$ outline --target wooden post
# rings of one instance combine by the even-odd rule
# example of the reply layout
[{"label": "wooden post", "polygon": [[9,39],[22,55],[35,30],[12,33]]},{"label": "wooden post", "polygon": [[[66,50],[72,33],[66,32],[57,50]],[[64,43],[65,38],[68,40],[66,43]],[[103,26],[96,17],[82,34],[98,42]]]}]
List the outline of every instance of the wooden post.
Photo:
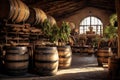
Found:
[{"label": "wooden post", "polygon": [[117,15],[118,27],[118,56],[120,59],[120,0],[115,0],[116,10]]}]

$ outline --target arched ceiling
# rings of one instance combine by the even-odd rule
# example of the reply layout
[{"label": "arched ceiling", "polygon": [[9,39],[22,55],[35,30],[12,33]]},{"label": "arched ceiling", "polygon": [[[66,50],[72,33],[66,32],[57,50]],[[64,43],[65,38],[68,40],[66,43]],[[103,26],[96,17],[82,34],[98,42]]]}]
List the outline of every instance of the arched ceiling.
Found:
[{"label": "arched ceiling", "polygon": [[75,12],[79,11],[79,10],[84,8],[87,7],[93,7],[101,9],[106,10],[113,12],[115,12],[115,0],[23,0],[27,5],[40,8],[48,14],[54,17],[58,20],[60,20],[60,19],[68,17],[75,14]]}]

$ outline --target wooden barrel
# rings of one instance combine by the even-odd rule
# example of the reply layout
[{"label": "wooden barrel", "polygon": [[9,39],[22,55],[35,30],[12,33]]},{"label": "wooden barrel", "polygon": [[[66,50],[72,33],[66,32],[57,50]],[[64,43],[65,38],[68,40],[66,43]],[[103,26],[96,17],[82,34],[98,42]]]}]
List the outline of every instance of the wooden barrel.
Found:
[{"label": "wooden barrel", "polygon": [[75,29],[75,24],[72,22],[68,22],[69,26],[70,26],[71,30]]},{"label": "wooden barrel", "polygon": [[98,64],[99,66],[103,66],[103,63],[108,63],[108,58],[112,56],[113,54],[111,48],[107,47],[103,48],[98,49],[97,54],[97,58]]},{"label": "wooden barrel", "polygon": [[[30,12],[29,13],[29,9],[26,4],[25,4],[20,0],[1,0],[0,3],[1,1],[0,5],[2,5],[0,7],[3,7],[0,11],[1,16],[0,17],[1,18],[3,19],[4,18],[11,20],[13,22],[18,23],[26,21],[29,16]],[[3,9],[4,7],[4,11]]]},{"label": "wooden barrel", "polygon": [[57,24],[55,18],[49,15],[47,15],[47,18],[50,23],[51,27],[52,26]]},{"label": "wooden barrel", "polygon": [[69,46],[58,46],[57,49],[58,47],[59,60],[59,68],[69,68],[71,64],[72,56],[71,47]]},{"label": "wooden barrel", "polygon": [[23,74],[27,73],[29,60],[29,56],[27,50],[28,52],[27,47],[21,46],[16,47],[18,46],[14,47],[16,46],[8,46],[10,47],[6,47],[5,50],[6,52],[5,53],[4,64],[6,72],[8,75],[25,75]]},{"label": "wooden barrel", "polygon": [[109,74],[112,76],[120,75],[119,70],[120,72],[120,58],[111,57],[110,56],[109,60],[108,64],[109,62],[108,66]]},{"label": "wooden barrel", "polygon": [[38,8],[30,8],[30,15],[28,19],[25,21],[28,23],[35,25],[39,24],[44,22],[45,19],[47,19],[47,17],[46,13],[42,10]]},{"label": "wooden barrel", "polygon": [[34,57],[35,61],[34,60],[35,64],[35,70],[39,75],[48,76],[55,75],[57,73],[58,69],[58,61],[59,57],[58,56],[58,52],[56,47],[46,47],[36,46],[35,49]]}]

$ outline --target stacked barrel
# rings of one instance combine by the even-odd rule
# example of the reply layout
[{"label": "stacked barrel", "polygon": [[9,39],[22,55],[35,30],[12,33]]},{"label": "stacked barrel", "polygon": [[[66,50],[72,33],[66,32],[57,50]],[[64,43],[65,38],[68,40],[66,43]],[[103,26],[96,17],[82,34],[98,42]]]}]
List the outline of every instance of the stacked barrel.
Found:
[{"label": "stacked barrel", "polygon": [[71,63],[72,55],[70,46],[65,47],[45,46],[43,42],[41,42],[47,40],[47,39],[44,35],[42,29],[42,25],[41,25],[46,19],[50,22],[50,26],[57,24],[55,19],[51,15],[47,15],[42,9],[38,8],[29,7],[24,3],[20,0],[0,0],[0,37],[0,43],[1,47],[0,49],[2,54],[0,56],[0,65],[2,65],[4,70],[2,71],[10,75],[23,75],[30,71],[30,72],[37,73],[40,75],[44,75],[46,76],[50,75],[54,75],[57,73],[58,67],[61,68],[66,68],[70,67]]},{"label": "stacked barrel", "polygon": [[1,22],[0,27],[1,25],[0,34],[0,43],[2,46],[2,52],[1,50],[2,56],[2,63],[4,70],[3,72],[9,75],[25,75],[23,74],[27,73],[28,69],[29,59],[29,55],[27,46],[29,46],[29,38],[30,28],[30,24],[24,22],[28,19],[28,18],[30,14],[29,9],[29,7],[24,3],[20,0],[0,0],[0,18]]},{"label": "stacked barrel", "polygon": [[26,6],[28,5],[26,5],[20,0],[1,0],[0,3],[0,18],[2,19],[6,19],[11,21],[12,22],[18,23],[26,21],[26,20],[29,16],[30,12],[29,13],[29,8]]},{"label": "stacked barrel", "polygon": [[2,67],[1,68],[5,67],[3,72],[7,73],[9,75],[23,75],[29,71],[27,70],[33,69],[31,70],[37,71],[38,74],[43,75],[55,75],[58,69],[58,62],[59,57],[58,56],[58,52],[56,47],[41,47],[40,44],[41,44],[40,40],[43,39],[44,41],[44,35],[42,34],[41,25],[47,18],[49,22],[52,27],[55,23],[56,25],[56,20],[51,16],[46,14],[42,9],[38,8],[29,7],[24,3],[20,0],[0,0],[0,37],[0,44],[2,45],[1,50],[0,60],[1,60],[0,62],[2,62],[0,65],[4,66]]}]

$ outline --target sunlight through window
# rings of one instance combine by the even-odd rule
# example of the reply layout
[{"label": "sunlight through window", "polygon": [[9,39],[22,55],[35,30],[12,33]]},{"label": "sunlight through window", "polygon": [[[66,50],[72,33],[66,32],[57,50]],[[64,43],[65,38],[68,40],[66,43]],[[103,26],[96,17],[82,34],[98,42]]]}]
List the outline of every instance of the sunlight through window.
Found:
[{"label": "sunlight through window", "polygon": [[92,16],[90,16],[85,18],[81,21],[80,26],[80,32],[79,30],[80,34],[87,34],[85,33],[90,30],[89,29],[90,26],[93,27],[93,30],[95,33],[96,34],[102,35],[103,33],[103,24],[100,19],[97,19],[99,18]]}]

